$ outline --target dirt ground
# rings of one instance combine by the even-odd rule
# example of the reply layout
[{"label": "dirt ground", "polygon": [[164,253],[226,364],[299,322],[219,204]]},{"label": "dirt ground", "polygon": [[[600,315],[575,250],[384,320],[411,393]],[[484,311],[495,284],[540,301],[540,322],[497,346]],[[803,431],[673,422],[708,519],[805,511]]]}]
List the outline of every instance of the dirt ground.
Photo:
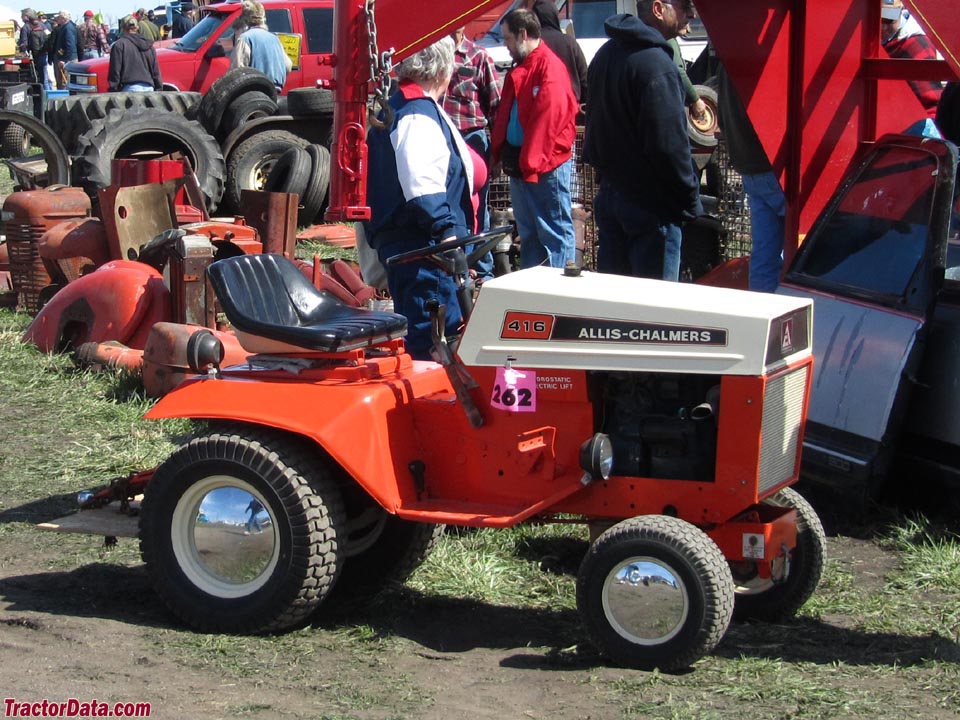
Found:
[{"label": "dirt ground", "polygon": [[[88,562],[61,569],[49,569],[51,555],[59,550],[86,554],[93,540],[39,533],[37,540],[4,547],[0,579],[0,687],[4,697],[25,701],[78,699],[151,703],[151,717],[339,718],[343,717],[508,718],[726,717],[742,710],[741,702],[695,679],[700,672],[708,677],[751,656],[825,668],[838,663],[856,665],[869,655],[869,665],[917,662],[911,654],[927,652],[929,639],[875,636],[854,631],[844,616],[781,626],[734,625],[716,653],[685,676],[667,677],[609,667],[588,650],[571,648],[583,638],[569,636],[576,619],[569,613],[543,613],[400,593],[392,602],[393,625],[364,637],[366,625],[353,619],[310,627],[281,638],[216,638],[195,635],[178,626],[152,592],[143,567],[135,560],[135,540],[121,540],[120,552],[132,556],[129,562]],[[857,679],[857,691],[898,697],[898,706],[880,717],[956,717],[937,705],[915,677],[867,671]],[[880,586],[894,566],[894,556],[869,541],[835,535],[829,540],[832,557],[856,577],[864,592]],[[634,712],[633,691],[656,698],[657,713]],[[786,711],[763,716],[818,716]]]}]

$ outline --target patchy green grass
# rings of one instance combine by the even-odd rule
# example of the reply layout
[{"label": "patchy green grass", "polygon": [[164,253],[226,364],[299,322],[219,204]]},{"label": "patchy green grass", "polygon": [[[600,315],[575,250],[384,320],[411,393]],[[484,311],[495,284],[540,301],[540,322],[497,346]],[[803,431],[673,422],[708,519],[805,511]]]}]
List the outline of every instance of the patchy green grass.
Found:
[{"label": "patchy green grass", "polygon": [[[643,673],[609,666],[591,648],[580,626],[575,603],[576,572],[588,538],[577,525],[528,526],[506,530],[451,530],[403,588],[389,590],[369,604],[332,614],[321,612],[305,627],[277,636],[247,637],[193,633],[177,623],[152,593],[134,540],[108,548],[96,538],[40,533],[32,524],[75,506],[75,492],[160,462],[190,429],[188,422],[147,422],[140,417],[150,405],[134,379],[120,374],[76,371],[67,357],[45,355],[18,342],[29,318],[0,310],[0,521],[0,577],[16,571],[19,587],[30,581],[23,562],[59,590],[34,601],[59,614],[63,623],[88,619],[93,630],[101,615],[137,628],[150,656],[168,659],[217,685],[270,689],[272,695],[224,705],[217,714],[237,718],[287,716],[277,697],[294,696],[305,710],[290,717],[372,718],[463,717],[469,702],[503,702],[503,717],[684,718],[721,719],[736,714],[751,718],[950,718],[960,715],[960,540],[955,523],[891,512],[864,540],[839,534],[829,538],[829,558],[820,587],[795,620],[776,624],[734,623],[717,650],[685,674]],[[550,712],[527,711],[533,702],[519,690],[552,682],[543,698],[559,696]],[[448,705],[451,688],[458,689],[460,705]]]}]

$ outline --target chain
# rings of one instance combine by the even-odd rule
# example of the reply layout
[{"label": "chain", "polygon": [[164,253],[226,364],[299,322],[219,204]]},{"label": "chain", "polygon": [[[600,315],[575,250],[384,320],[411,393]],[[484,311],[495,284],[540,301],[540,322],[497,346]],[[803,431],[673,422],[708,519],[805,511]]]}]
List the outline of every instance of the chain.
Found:
[{"label": "chain", "polygon": [[[374,105],[371,109],[369,123],[379,129],[384,129],[392,124],[392,111],[387,102],[389,96],[390,82],[389,76],[393,68],[392,62],[393,48],[380,53],[377,38],[377,28],[375,14],[375,0],[365,0],[365,10],[367,21],[368,41],[369,45],[368,52],[370,63],[370,82],[374,90]],[[385,122],[378,120],[376,109],[383,110]]]}]

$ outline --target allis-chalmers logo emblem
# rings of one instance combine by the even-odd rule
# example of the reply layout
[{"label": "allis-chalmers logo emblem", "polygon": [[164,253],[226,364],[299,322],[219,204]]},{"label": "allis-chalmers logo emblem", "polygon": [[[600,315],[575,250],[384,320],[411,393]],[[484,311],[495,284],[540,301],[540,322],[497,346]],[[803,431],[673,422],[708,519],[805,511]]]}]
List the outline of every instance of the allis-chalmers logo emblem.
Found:
[{"label": "allis-chalmers logo emblem", "polygon": [[790,354],[794,351],[793,336],[793,319],[787,319],[782,323],[781,330],[781,335],[780,350],[782,355]]}]

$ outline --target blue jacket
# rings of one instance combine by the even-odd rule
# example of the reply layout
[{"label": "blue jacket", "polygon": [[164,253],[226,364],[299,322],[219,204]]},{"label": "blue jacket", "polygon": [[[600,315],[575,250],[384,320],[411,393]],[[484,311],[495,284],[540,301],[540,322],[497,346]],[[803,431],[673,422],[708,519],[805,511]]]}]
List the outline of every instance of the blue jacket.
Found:
[{"label": "blue jacket", "polygon": [[700,214],[699,181],[694,169],[688,136],[685,97],[678,69],[673,61],[670,46],[660,32],[633,15],[619,14],[605,20],[605,30],[610,39],[597,52],[588,69],[589,102],[586,112],[584,159],[596,169],[601,182],[611,182],[640,207],[654,213],[663,221],[676,223],[683,219],[691,219]]},{"label": "blue jacket", "polygon": [[[368,134],[369,161],[368,186],[371,219],[366,228],[366,237],[371,247],[377,250],[381,261],[400,253],[419,248],[450,238],[466,236],[473,217],[471,200],[473,168],[469,153],[451,122],[434,100],[426,96],[415,82],[404,81],[389,102],[394,112],[392,124],[384,130],[372,128]],[[408,318],[407,350],[417,359],[429,359],[431,320],[423,305],[433,297],[446,306],[446,333],[455,334],[462,318],[453,280],[447,273],[427,263],[419,262],[387,267],[387,280],[396,310]]]},{"label": "blue jacket", "polygon": [[78,28],[72,21],[68,21],[59,27],[56,39],[56,51],[54,60],[58,62],[63,62],[74,61],[78,59]]}]

